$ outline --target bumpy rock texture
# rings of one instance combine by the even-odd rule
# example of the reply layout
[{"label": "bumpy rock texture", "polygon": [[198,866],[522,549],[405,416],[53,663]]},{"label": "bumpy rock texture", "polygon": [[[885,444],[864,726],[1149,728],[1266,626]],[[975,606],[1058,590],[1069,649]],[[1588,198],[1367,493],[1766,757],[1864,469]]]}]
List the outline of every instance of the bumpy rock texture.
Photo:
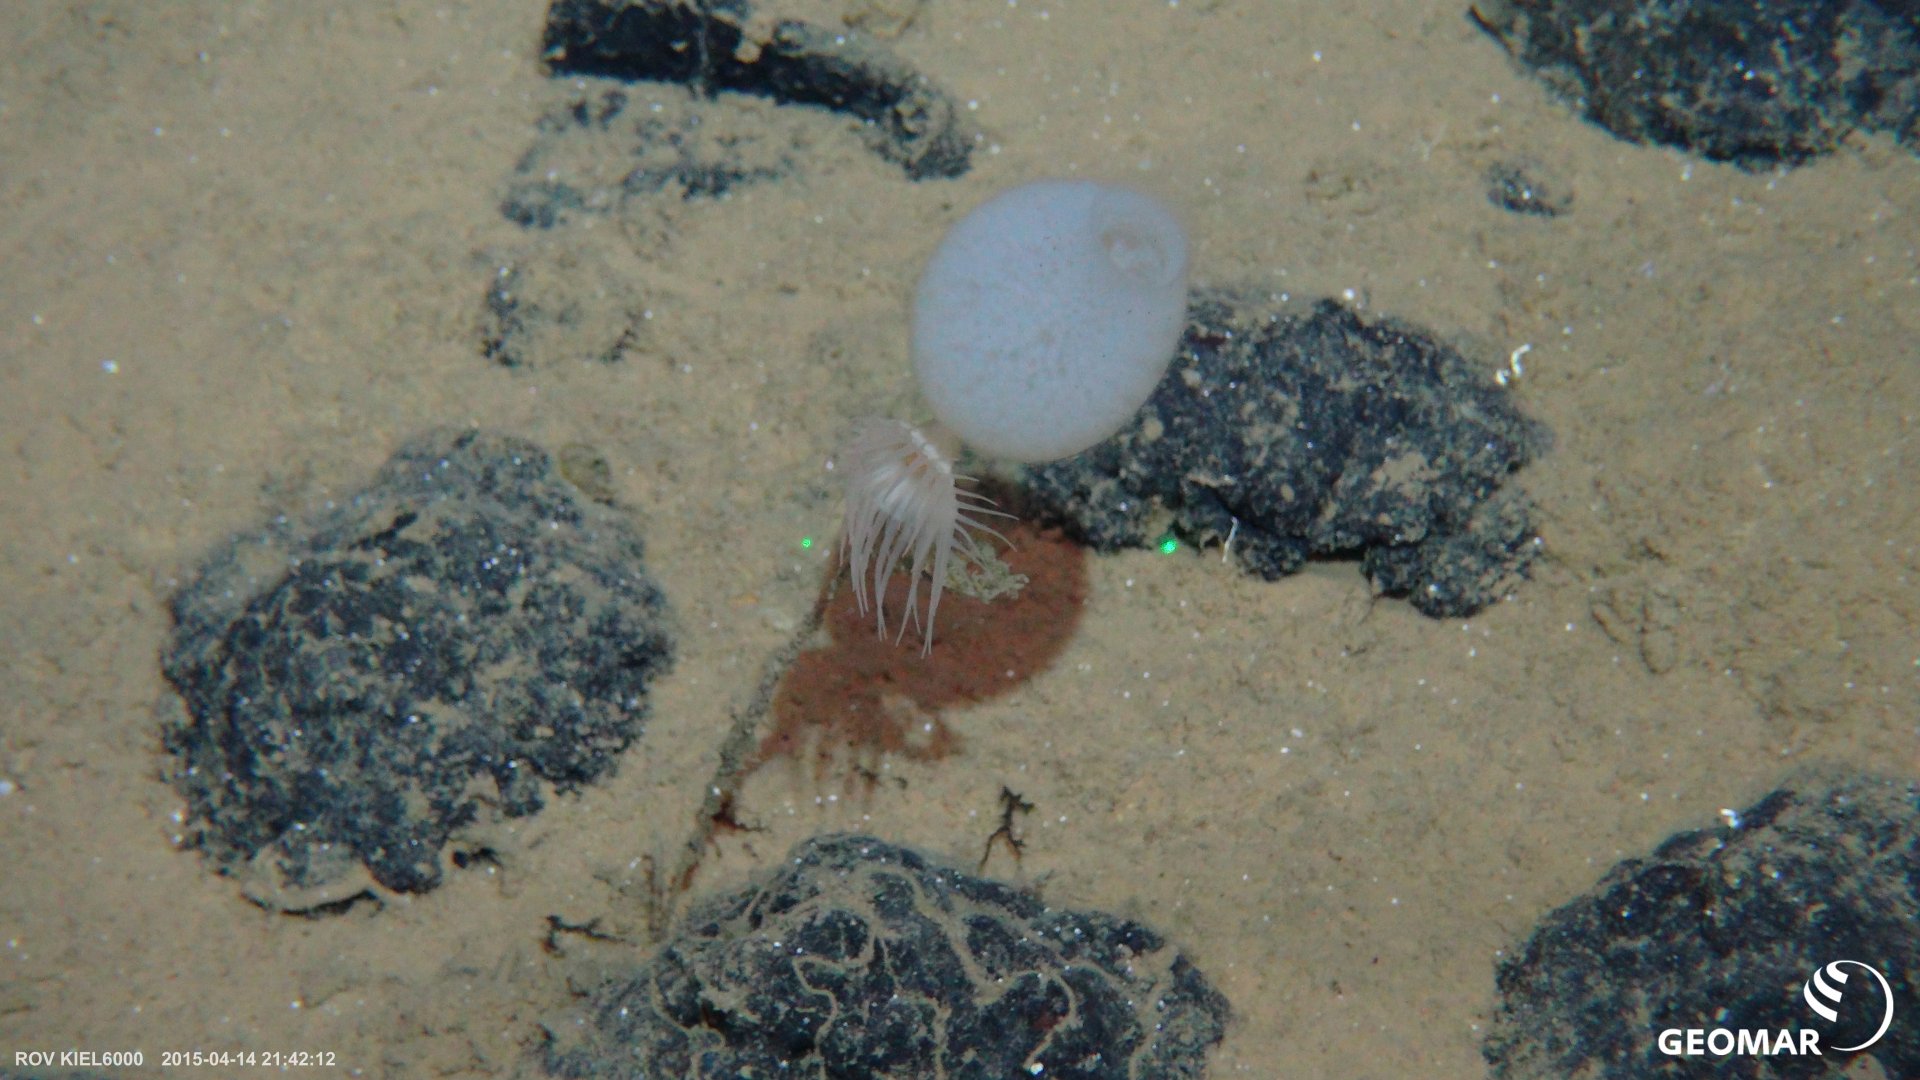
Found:
[{"label": "bumpy rock texture", "polygon": [[[1738,825],[1680,833],[1647,856],[1621,862],[1588,894],[1546,916],[1522,950],[1498,968],[1500,1005],[1484,1051],[1498,1079],[1585,1077],[1597,1080],[1639,1080],[1646,1077],[1805,1078],[1832,1076],[1848,1059],[1832,1049],[1856,1045],[1873,1035],[1886,1004],[1874,979],[1851,966],[1835,1024],[1814,1015],[1802,998],[1802,987],[1823,965],[1845,959],[1872,965],[1888,978],[1899,1009],[1920,997],[1920,788],[1910,782],[1848,778],[1791,785],[1740,814]],[[1663,1028],[1816,1029],[1826,1056],[1671,1057],[1655,1041]],[[1899,1014],[1885,1036],[1867,1050],[1888,1077],[1920,1076],[1920,1027]]]},{"label": "bumpy rock texture", "polygon": [[163,706],[163,737],[175,763],[169,778],[189,802],[188,838],[264,906],[302,911],[350,899],[374,883],[395,891],[423,891],[440,883],[443,847],[458,829],[539,810],[547,790],[570,791],[606,773],[641,730],[649,682],[670,660],[663,596],[646,575],[641,544],[620,513],[578,498],[540,448],[515,438],[470,432],[424,437],[399,451],[368,489],[304,526],[286,520],[228,543],[171,602],[176,628],[163,654],[164,672],[179,694]]},{"label": "bumpy rock texture", "polygon": [[1361,554],[1363,569],[1384,592],[1402,594],[1429,616],[1456,616],[1476,612],[1526,570],[1536,551],[1527,499],[1502,484],[1546,442],[1545,432],[1521,417],[1498,386],[1458,354],[1410,327],[1385,321],[1368,324],[1350,309],[1326,301],[1304,312],[1284,312],[1260,294],[1197,293],[1171,370],[1133,422],[1114,437],[1075,457],[1024,471],[1032,508],[1102,550],[1152,544],[1170,529],[1197,541],[1227,541],[1239,565],[1269,580],[1295,572],[1311,556]]},{"label": "bumpy rock texture", "polygon": [[1628,5],[1613,0],[1481,0],[1472,13],[1515,57],[1593,120],[1624,139],[1676,146],[1753,169],[1796,163],[1833,149],[1848,130],[1887,131],[1910,148],[1920,148],[1920,7],[1911,0],[1646,0]]},{"label": "bumpy rock texture", "polygon": [[998,1080],[1028,1076],[1082,1080],[1180,1080],[1205,1076],[1205,1053],[1221,1039],[1228,1004],[1193,966],[1148,928],[1101,913],[1051,910],[1029,895],[937,864],[871,837],[841,835],[813,839],[797,847],[781,870],[763,883],[706,902],[689,913],[678,931],[634,978],[605,986],[578,1020],[553,1025],[544,1063],[550,1074],[572,1078],[783,1077],[841,1080]]}]

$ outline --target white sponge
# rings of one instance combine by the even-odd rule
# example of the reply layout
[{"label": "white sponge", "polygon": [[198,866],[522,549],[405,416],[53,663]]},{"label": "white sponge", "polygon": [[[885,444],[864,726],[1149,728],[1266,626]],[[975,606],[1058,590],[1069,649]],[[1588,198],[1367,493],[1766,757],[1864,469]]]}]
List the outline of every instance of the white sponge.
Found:
[{"label": "white sponge", "polygon": [[912,357],[923,393],[941,423],[987,455],[1023,462],[1049,461],[1079,452],[1116,432],[1149,397],[1172,358],[1185,317],[1189,244],[1181,225],[1161,202],[1130,189],[1090,181],[1048,180],[1008,189],[957,222],[935,251],[918,285],[913,312]]}]

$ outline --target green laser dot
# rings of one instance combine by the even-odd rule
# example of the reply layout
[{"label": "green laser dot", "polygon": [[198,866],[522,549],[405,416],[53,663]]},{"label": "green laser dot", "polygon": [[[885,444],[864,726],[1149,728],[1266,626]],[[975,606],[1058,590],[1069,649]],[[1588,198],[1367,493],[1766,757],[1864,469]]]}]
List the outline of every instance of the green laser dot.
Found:
[{"label": "green laser dot", "polygon": [[812,537],[808,536],[800,539],[800,545],[803,550],[810,550],[814,542]]},{"label": "green laser dot", "polygon": [[1169,534],[1162,537],[1158,542],[1157,546],[1159,551],[1163,554],[1172,554],[1179,549],[1179,542],[1175,536]]}]

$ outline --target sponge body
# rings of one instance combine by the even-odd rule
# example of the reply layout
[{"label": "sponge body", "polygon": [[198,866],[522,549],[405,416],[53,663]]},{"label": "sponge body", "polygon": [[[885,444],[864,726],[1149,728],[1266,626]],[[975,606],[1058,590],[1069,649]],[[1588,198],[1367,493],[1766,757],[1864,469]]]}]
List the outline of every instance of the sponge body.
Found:
[{"label": "sponge body", "polygon": [[935,251],[918,285],[913,310],[912,357],[923,394],[941,422],[982,453],[1014,461],[1042,462],[1072,455],[1110,436],[1144,404],[1168,366],[1183,326],[1187,291],[1188,243],[1182,226],[1161,202],[1125,187],[1080,180],[1045,180],[1007,190],[975,209],[953,227]]}]

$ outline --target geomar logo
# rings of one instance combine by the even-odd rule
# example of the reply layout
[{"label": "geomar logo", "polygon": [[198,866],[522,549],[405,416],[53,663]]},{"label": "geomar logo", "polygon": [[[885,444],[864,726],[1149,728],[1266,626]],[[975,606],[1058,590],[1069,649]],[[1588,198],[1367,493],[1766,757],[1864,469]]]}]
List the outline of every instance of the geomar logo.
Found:
[{"label": "geomar logo", "polygon": [[1853,960],[1838,960],[1816,970],[1803,986],[1803,998],[1813,1011],[1828,1022],[1837,1023],[1845,985],[1849,977],[1848,966],[1854,967],[1868,974],[1878,983],[1882,1005],[1881,1021],[1871,1037],[1852,1047],[1833,1047],[1834,1052],[1853,1052],[1873,1045],[1887,1032],[1893,1017],[1893,996],[1887,980],[1878,970],[1862,962]]},{"label": "geomar logo", "polygon": [[[1872,1017],[1855,1015],[1861,1009],[1879,1008],[1878,1024],[1870,1036],[1852,1046],[1820,1047],[1821,1032],[1813,1028],[1671,1028],[1660,1031],[1656,1042],[1661,1052],[1670,1056],[1822,1056],[1825,1052],[1850,1053],[1871,1047],[1885,1035],[1892,1023],[1894,1008],[1892,989],[1886,977],[1874,967],[1856,960],[1836,960],[1816,969],[1803,985],[1802,998],[1815,1015],[1829,1024],[1839,1025],[1843,1009],[1849,1013],[1849,1031],[1863,1030]],[[1871,977],[1849,985],[1849,978],[1860,971]],[[1877,985],[1878,995],[1871,993]]]}]

